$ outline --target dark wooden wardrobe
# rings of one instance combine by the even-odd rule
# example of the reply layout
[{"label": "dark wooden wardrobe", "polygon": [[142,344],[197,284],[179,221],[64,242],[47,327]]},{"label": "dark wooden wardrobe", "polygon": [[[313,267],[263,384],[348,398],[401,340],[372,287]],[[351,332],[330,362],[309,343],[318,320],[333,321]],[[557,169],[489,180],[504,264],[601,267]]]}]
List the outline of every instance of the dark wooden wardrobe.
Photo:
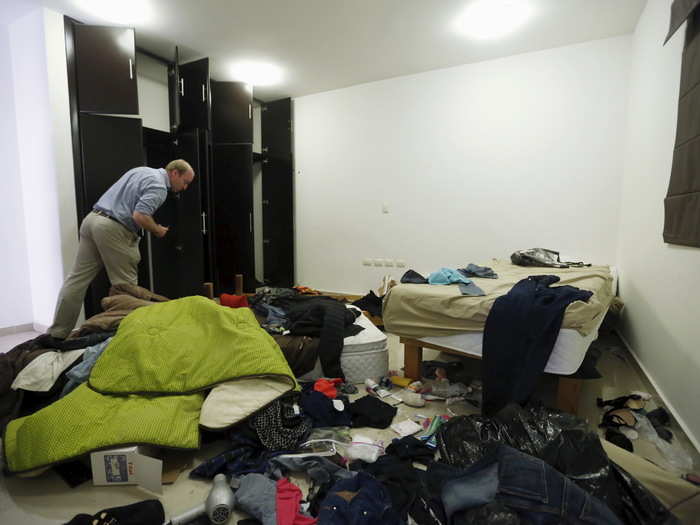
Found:
[{"label": "dark wooden wardrobe", "polygon": [[[144,127],[139,116],[136,50],[133,29],[84,25],[66,17],[66,40],[78,217],[79,222],[87,215],[104,191],[129,169],[141,165],[163,167],[173,158],[185,158],[197,172],[193,183],[184,193],[170,194],[155,216],[156,221],[171,228],[163,240],[145,234],[141,242],[140,285],[172,298],[201,293],[203,282],[212,281],[216,294],[233,291],[235,274],[243,274],[245,291],[253,291],[258,285],[289,286],[294,285],[293,166],[291,143],[291,99],[262,103],[262,155],[253,155],[253,95],[251,87],[245,83],[211,80],[207,58],[180,64],[176,49],[174,61],[148,54],[168,65],[170,133]],[[256,279],[253,219],[253,162],[262,164],[264,275],[262,282]],[[109,284],[104,272],[91,286],[85,302],[87,316],[101,311],[100,300],[106,295]]]}]

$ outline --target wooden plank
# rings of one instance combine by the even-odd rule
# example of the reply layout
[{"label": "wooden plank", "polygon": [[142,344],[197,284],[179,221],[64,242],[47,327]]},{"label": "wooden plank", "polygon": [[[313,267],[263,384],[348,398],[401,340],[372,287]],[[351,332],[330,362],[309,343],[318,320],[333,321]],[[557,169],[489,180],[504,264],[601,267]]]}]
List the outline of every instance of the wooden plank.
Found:
[{"label": "wooden plank", "polygon": [[413,379],[417,380],[421,378],[422,348],[416,340],[402,340],[404,347],[404,376]]},{"label": "wooden plank", "polygon": [[564,376],[560,376],[558,379],[557,393],[556,408],[576,415],[578,411],[579,399],[582,386],[582,380]]}]

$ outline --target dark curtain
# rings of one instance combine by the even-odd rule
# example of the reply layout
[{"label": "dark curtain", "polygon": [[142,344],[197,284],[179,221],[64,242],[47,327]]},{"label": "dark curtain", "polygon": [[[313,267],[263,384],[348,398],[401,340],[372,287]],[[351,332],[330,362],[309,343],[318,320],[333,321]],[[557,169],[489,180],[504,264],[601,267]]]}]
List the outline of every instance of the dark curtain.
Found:
[{"label": "dark curtain", "polygon": [[[674,20],[674,7],[676,16],[687,16],[687,24],[685,45],[683,53],[676,138],[670,182],[664,205],[665,210],[664,241],[668,243],[700,247],[700,16],[700,9],[691,10],[699,4],[700,0],[677,0],[672,7],[671,29],[679,27],[683,20]],[[675,4],[682,4],[683,10],[678,9]]]},{"label": "dark curtain", "polygon": [[669,26],[669,30],[665,39],[664,44],[670,39],[677,30],[690,15],[700,3],[700,0],[674,0],[674,1],[671,7],[671,13]]}]

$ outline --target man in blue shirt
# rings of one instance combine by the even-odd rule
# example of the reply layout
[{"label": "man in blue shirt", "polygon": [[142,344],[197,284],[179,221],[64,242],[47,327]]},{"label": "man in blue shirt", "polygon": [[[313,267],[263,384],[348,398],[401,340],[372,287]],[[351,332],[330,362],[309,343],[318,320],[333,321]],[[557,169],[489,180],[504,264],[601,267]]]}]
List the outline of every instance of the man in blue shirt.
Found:
[{"label": "man in blue shirt", "polygon": [[147,167],[139,167],[129,170],[103,194],[94,206],[93,211],[84,218],[80,227],[80,241],[74,266],[65,281],[59,295],[53,323],[49,330],[51,336],[61,339],[65,338],[76,325],[87,288],[104,266],[112,286],[121,283],[137,284],[137,268],[140,261],[139,242],[141,230],[147,230],[160,239],[167,234],[169,228],[155,223],[153,215],[166,199],[168,191],[177,193],[185,190],[191,184],[195,174],[190,164],[181,159],[170,161],[165,168],[155,169]]}]

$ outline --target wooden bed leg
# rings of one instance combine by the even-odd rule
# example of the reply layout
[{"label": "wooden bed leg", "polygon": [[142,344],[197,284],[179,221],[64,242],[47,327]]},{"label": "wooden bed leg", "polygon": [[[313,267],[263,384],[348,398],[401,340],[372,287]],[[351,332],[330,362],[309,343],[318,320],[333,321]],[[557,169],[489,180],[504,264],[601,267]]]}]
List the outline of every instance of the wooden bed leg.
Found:
[{"label": "wooden bed leg", "polygon": [[579,397],[582,385],[582,380],[562,376],[558,378],[557,395],[557,400],[556,404],[557,408],[568,413],[577,414],[579,402]]},{"label": "wooden bed leg", "polygon": [[210,299],[214,299],[213,288],[213,283],[211,282],[204,282],[203,285],[203,294],[206,298]]},{"label": "wooden bed leg", "polygon": [[404,350],[404,376],[413,379],[419,380],[421,377],[422,347],[418,345],[415,341],[410,341],[403,340]]}]

